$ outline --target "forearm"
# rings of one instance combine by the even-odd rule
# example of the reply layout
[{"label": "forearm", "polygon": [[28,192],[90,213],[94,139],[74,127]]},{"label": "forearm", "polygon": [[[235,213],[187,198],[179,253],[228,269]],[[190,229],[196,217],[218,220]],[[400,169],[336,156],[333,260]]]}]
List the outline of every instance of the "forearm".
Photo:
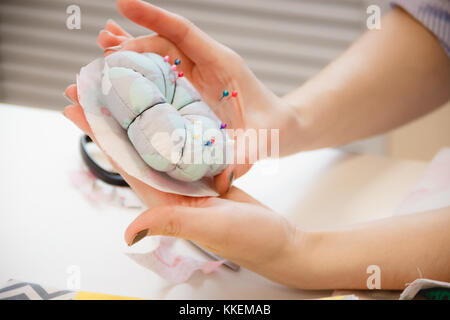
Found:
[{"label": "forearm", "polygon": [[367,289],[367,279],[371,275],[367,273],[367,266],[376,265],[381,269],[381,289],[404,289],[406,284],[420,277],[424,277],[444,281],[450,281],[450,235],[448,231],[450,224],[450,207],[434,211],[395,217],[372,222],[348,230],[305,233],[296,240],[296,259],[288,280],[292,286],[309,289]]},{"label": "forearm", "polygon": [[301,124],[297,130],[288,131],[292,136],[288,141],[297,141],[295,145],[280,148],[284,155],[299,151],[339,145],[387,131],[422,115],[445,103],[450,97],[450,61],[440,43],[428,30],[406,13],[396,8],[382,19],[382,29],[368,32],[341,56],[301,87],[284,97],[283,100],[294,108]]}]

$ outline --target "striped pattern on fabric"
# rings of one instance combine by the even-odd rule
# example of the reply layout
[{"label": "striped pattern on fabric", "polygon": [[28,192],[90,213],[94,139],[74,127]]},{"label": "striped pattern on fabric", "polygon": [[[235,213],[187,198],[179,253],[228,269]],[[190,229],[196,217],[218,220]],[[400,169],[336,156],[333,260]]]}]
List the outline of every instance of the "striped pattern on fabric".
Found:
[{"label": "striped pattern on fabric", "polygon": [[450,0],[395,0],[391,2],[392,5],[401,7],[412,15],[432,32],[439,39],[450,59]]},{"label": "striped pattern on fabric", "polygon": [[23,282],[11,279],[4,286],[0,287],[0,300],[71,300],[75,298],[77,292],[66,290],[60,290],[49,287],[44,287],[40,285],[33,283]]}]

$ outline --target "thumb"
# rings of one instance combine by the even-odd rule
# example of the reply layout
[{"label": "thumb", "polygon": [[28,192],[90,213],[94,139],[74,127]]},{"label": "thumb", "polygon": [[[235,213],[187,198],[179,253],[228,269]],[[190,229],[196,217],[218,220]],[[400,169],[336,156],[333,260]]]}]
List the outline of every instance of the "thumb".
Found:
[{"label": "thumb", "polygon": [[221,232],[214,227],[221,223],[211,213],[211,209],[205,208],[178,206],[163,206],[149,209],[145,211],[134,220],[128,227],[125,233],[125,240],[129,246],[133,245],[142,239],[147,236],[160,235],[169,236],[191,240],[202,242],[213,242],[220,237]]},{"label": "thumb", "polygon": [[233,181],[248,172],[253,164],[238,164],[236,165],[232,165],[228,166],[225,170],[218,175],[214,177],[214,183],[216,191],[221,195],[229,191],[232,185]]},{"label": "thumb", "polygon": [[161,36],[167,39],[174,44],[193,61],[197,63],[208,64],[213,63],[218,59],[217,54],[223,52],[221,46],[214,40],[188,20],[180,16],[146,2],[139,0],[118,0],[117,6],[120,13],[132,21],[155,32]]}]

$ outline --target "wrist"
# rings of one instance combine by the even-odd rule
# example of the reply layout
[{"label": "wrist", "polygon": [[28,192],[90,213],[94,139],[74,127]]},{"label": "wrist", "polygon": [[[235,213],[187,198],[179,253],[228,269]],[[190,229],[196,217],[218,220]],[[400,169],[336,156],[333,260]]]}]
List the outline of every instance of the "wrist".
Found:
[{"label": "wrist", "polygon": [[332,287],[333,279],[330,279],[333,273],[330,268],[329,260],[324,258],[324,244],[326,244],[326,233],[320,232],[307,232],[295,227],[295,234],[291,241],[286,247],[279,259],[280,263],[280,275],[284,275],[279,279],[274,279],[277,281],[288,286],[303,289],[325,289],[327,286]]},{"label": "wrist", "polygon": [[291,280],[290,286],[303,289],[314,289],[316,280],[314,274],[315,266],[315,262],[313,258],[317,249],[317,244],[316,233],[304,231],[296,227],[294,238],[291,245],[290,264],[292,267],[292,275],[290,275]]},{"label": "wrist", "polygon": [[312,269],[313,265],[310,261],[312,256],[311,251],[314,249],[310,247],[311,237],[311,233],[303,231],[293,226],[292,229],[284,247],[278,254],[263,271],[259,273],[272,280],[284,285],[301,289],[314,289],[314,273]]},{"label": "wrist", "polygon": [[293,107],[285,102],[283,99],[271,93],[265,97],[264,106],[259,105],[257,109],[255,104],[252,108],[259,111],[252,114],[252,126],[246,129],[255,129],[257,140],[256,142],[257,160],[263,160],[269,157],[272,158],[282,157],[297,152],[296,147],[301,125],[298,117]]},{"label": "wrist", "polygon": [[301,105],[295,104],[285,97],[280,98],[280,105],[278,109],[281,115],[282,122],[280,125],[280,156],[285,156],[289,155],[310,149],[311,142],[314,135],[312,131],[314,127],[312,124],[310,110],[306,105]]},{"label": "wrist", "polygon": [[321,148],[329,146],[327,141],[322,141],[327,138],[327,133],[335,121],[333,119],[326,110],[325,106],[329,106],[333,105],[333,99],[336,99],[335,95],[325,94],[320,90],[313,88],[308,83],[281,98],[283,103],[288,106],[297,122],[296,130],[292,132],[296,133],[295,140],[297,143],[291,151],[293,153]]}]

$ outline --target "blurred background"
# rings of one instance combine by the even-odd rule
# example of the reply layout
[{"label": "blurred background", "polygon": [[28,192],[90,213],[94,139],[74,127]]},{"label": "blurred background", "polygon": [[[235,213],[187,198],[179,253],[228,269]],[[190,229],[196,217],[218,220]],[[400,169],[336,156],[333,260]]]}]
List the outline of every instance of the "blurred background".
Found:
[{"label": "blurred background", "polygon": [[[384,0],[244,0],[153,0],[152,3],[187,17],[214,38],[230,47],[243,56],[256,75],[277,94],[282,95],[300,85],[341,53],[366,30],[367,5],[378,4],[385,13],[390,5]],[[66,86],[75,82],[75,76],[81,67],[102,54],[96,43],[96,37],[108,18],[112,18],[134,35],[147,34],[147,30],[131,23],[117,12],[114,0],[0,0],[0,103],[61,110],[67,103],[62,94]],[[342,147],[351,151],[387,155],[412,159],[429,160],[444,145],[450,146],[450,104],[428,116],[387,134]],[[74,4],[81,8],[81,30],[66,28],[67,7]]]}]

